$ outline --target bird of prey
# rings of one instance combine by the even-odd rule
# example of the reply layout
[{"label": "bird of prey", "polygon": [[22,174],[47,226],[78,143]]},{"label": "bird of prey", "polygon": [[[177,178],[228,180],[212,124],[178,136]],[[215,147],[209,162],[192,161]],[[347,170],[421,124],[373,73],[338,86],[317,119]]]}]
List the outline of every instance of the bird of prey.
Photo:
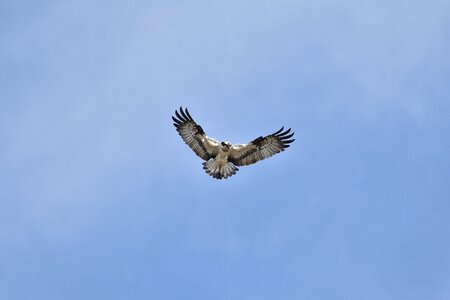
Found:
[{"label": "bird of prey", "polygon": [[201,126],[197,124],[191,116],[187,108],[184,111],[181,106],[179,110],[175,112],[176,117],[172,116],[176,129],[184,141],[198,156],[204,160],[203,167],[206,173],[217,179],[226,179],[235,174],[239,170],[237,166],[244,166],[252,164],[283,151],[290,146],[294,139],[290,139],[295,134],[290,132],[290,128],[284,131],[284,127],[277,131],[269,135],[263,137],[261,136],[246,144],[232,144],[227,141],[220,142],[206,135]]}]

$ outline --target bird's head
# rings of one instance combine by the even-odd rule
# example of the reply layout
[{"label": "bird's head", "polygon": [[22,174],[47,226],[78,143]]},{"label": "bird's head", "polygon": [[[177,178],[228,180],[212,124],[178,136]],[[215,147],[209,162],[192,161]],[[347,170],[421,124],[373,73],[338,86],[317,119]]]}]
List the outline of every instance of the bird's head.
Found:
[{"label": "bird's head", "polygon": [[222,141],[224,142],[221,142],[222,147],[227,150],[231,147],[231,143],[227,141]]}]

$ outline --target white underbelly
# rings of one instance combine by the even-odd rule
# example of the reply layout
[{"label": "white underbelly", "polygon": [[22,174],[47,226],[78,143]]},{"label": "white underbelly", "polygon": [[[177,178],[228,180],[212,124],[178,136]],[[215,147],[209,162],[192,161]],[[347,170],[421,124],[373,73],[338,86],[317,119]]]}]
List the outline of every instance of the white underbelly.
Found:
[{"label": "white underbelly", "polygon": [[220,151],[218,155],[217,155],[215,159],[217,163],[219,163],[221,165],[225,165],[228,161],[228,152],[226,152]]}]

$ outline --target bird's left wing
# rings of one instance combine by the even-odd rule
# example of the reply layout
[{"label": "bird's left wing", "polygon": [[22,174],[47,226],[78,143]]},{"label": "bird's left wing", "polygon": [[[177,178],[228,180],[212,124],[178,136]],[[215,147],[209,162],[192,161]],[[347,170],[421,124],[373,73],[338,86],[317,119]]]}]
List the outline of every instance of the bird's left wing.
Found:
[{"label": "bird's left wing", "polygon": [[203,130],[201,126],[196,123],[189,113],[187,107],[184,111],[180,106],[179,112],[175,111],[176,118],[172,116],[176,129],[186,144],[200,157],[205,160],[215,157],[218,153],[220,143],[216,140],[207,136]]},{"label": "bird's left wing", "polygon": [[281,152],[286,148],[288,148],[295,139],[290,139],[295,133],[290,134],[291,128],[283,132],[284,128],[283,126],[281,129],[274,133],[263,137],[259,137],[247,144],[236,144],[231,146],[229,153],[228,160],[237,166],[243,166],[252,164]]}]

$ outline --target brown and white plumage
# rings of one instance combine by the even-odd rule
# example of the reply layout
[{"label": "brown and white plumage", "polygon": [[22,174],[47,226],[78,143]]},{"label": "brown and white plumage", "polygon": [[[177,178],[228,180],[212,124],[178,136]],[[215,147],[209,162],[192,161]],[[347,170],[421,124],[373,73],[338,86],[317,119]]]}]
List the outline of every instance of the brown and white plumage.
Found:
[{"label": "brown and white plumage", "polygon": [[238,166],[244,166],[249,165],[270,157],[282,151],[290,146],[289,143],[292,143],[295,139],[290,139],[295,134],[293,133],[289,134],[291,130],[290,128],[285,131],[283,126],[281,129],[274,133],[264,137],[260,137],[246,144],[236,144],[231,146],[229,157],[228,156],[229,161]]},{"label": "brown and white plumage", "polygon": [[233,175],[239,170],[236,166],[246,166],[267,158],[285,150],[296,139],[290,139],[294,134],[290,128],[284,131],[284,127],[272,134],[263,137],[261,136],[246,144],[231,144],[228,142],[220,142],[207,136],[200,125],[196,123],[187,110],[180,107],[179,112],[175,111],[176,117],[172,116],[175,127],[184,141],[198,156],[204,160],[203,167],[208,174],[218,179],[227,178]]}]

